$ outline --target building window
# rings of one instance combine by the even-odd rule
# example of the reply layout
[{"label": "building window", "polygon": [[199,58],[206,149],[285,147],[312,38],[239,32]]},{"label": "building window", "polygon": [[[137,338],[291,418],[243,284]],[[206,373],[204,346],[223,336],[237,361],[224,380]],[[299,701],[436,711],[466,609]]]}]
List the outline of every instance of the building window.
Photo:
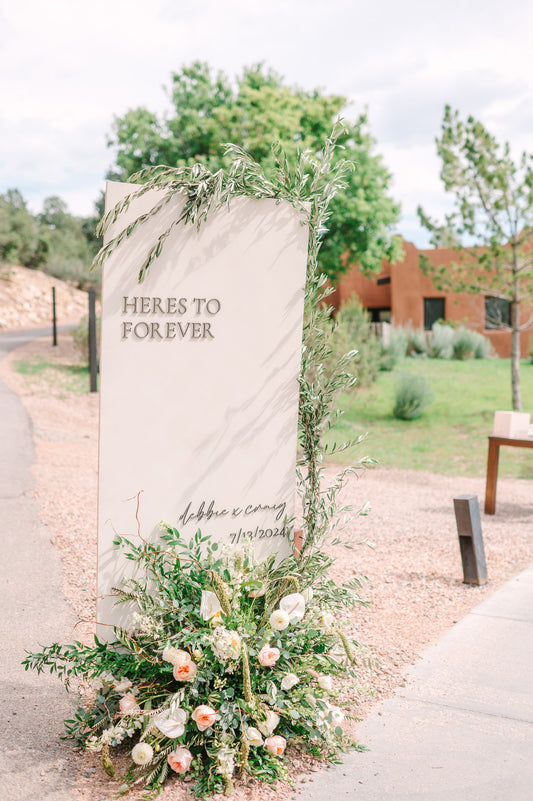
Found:
[{"label": "building window", "polygon": [[377,279],[377,285],[386,285],[391,283],[391,278],[390,276],[386,276]]},{"label": "building window", "polygon": [[424,298],[424,330],[431,330],[434,323],[440,320],[445,320],[445,298]]},{"label": "building window", "polygon": [[510,302],[502,298],[487,296],[485,299],[485,329],[498,329],[510,327]]}]

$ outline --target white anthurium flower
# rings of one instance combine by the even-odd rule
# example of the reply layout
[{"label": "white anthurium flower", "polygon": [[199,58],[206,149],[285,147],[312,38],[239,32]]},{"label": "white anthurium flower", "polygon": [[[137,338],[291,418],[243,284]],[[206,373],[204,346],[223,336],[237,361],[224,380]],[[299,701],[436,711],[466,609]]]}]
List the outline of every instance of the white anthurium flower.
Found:
[{"label": "white anthurium flower", "polygon": [[247,727],[246,732],[246,736],[251,746],[259,746],[263,744],[263,739],[258,729],[254,727]]},{"label": "white anthurium flower", "polygon": [[299,679],[297,675],[293,673],[287,673],[283,678],[281,682],[281,690],[289,690],[297,684],[299,683]]},{"label": "white anthurium flower", "polygon": [[160,713],[152,719],[152,723],[158,728],[160,732],[171,739],[179,737],[184,733],[187,714],[185,710],[178,708],[171,708]]},{"label": "white anthurium flower", "polygon": [[314,593],[312,587],[308,587],[303,590],[301,594],[304,599],[305,603],[308,604],[312,600]]},{"label": "white anthurium flower", "polygon": [[217,596],[213,591],[203,590],[201,595],[200,614],[205,621],[209,620],[223,611]]},{"label": "white anthurium flower", "polygon": [[266,586],[264,583],[262,586],[256,589],[253,589],[248,592],[248,596],[253,599],[255,599],[264,596],[266,592]]},{"label": "white anthurium flower", "polygon": [[289,626],[290,619],[288,613],[281,609],[277,609],[270,615],[269,619],[269,623],[272,628],[277,631],[281,631],[285,629]]},{"label": "white anthurium flower", "polygon": [[267,710],[266,715],[266,720],[257,722],[257,727],[262,734],[266,737],[270,737],[273,733],[280,721],[279,717],[276,713],[271,710]]},{"label": "white anthurium flower", "polygon": [[289,615],[290,623],[297,623],[304,617],[306,608],[305,600],[302,594],[298,593],[292,593],[282,598],[279,605],[281,610],[285,611]]},{"label": "white anthurium flower", "polygon": [[331,675],[323,675],[318,677],[317,681],[320,688],[328,692],[332,691],[333,687],[333,680]]}]

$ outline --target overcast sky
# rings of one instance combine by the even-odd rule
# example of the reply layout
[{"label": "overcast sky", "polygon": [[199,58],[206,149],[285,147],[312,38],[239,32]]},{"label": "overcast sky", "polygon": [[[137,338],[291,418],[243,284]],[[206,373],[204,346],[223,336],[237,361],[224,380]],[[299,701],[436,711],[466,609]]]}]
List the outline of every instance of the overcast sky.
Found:
[{"label": "overcast sky", "polygon": [[198,58],[234,77],[246,66],[261,60],[284,76],[289,84],[346,95],[354,115],[366,109],[377,147],[393,176],[392,194],[403,205],[399,232],[421,246],[428,242],[416,219],[416,207],[420,202],[431,216],[441,217],[449,203],[441,188],[434,142],[446,103],[481,120],[499,139],[510,141],[515,150],[533,152],[533,3],[529,0],[419,0],[358,2],[341,0],[0,0],[0,193],[13,186],[21,190],[32,211],[39,211],[43,198],[55,193],[64,199],[73,213],[89,215],[114,158],[106,143],[113,117],[139,105],[161,113],[168,107],[164,88],[172,72]]}]

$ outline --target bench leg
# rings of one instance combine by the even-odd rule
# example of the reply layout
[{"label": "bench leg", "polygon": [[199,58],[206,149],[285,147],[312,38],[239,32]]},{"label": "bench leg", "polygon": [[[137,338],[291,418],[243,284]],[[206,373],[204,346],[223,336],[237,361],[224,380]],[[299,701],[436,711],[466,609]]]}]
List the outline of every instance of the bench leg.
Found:
[{"label": "bench leg", "polygon": [[496,506],[496,494],[499,458],[499,452],[500,446],[490,440],[489,442],[487,469],[485,504],[484,510],[486,514],[494,514]]}]

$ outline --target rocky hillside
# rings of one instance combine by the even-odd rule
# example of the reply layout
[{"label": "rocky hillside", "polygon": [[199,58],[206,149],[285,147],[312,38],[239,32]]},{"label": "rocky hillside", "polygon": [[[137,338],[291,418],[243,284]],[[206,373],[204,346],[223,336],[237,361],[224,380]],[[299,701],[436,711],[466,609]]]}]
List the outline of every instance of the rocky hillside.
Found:
[{"label": "rocky hillside", "polygon": [[56,287],[56,316],[58,325],[76,323],[88,312],[88,297],[86,292],[74,288],[65,282],[49,276],[39,271],[2,263],[0,267],[0,332],[10,330],[32,328],[52,324],[52,287]]}]

